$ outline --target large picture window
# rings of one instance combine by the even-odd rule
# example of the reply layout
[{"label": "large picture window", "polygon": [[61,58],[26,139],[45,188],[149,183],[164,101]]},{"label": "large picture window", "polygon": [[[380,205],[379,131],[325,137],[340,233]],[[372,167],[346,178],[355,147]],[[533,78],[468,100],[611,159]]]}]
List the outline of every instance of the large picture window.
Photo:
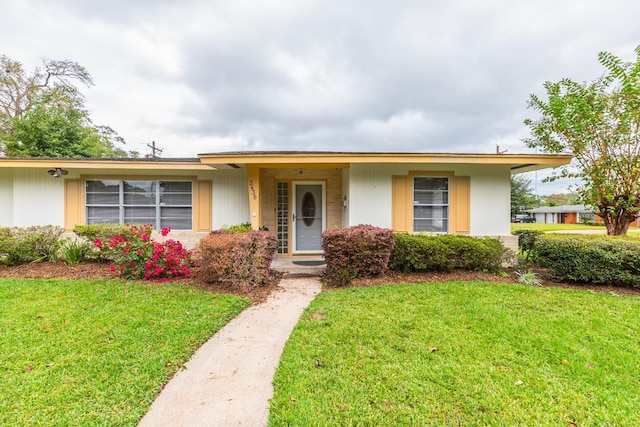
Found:
[{"label": "large picture window", "polygon": [[85,187],[87,224],[113,223],[120,224],[152,224],[156,230],[167,226],[179,230],[192,230],[192,181],[129,180],[88,180]]},{"label": "large picture window", "polygon": [[413,188],[413,232],[422,232],[447,233],[449,226],[449,178],[445,177],[414,177]]}]

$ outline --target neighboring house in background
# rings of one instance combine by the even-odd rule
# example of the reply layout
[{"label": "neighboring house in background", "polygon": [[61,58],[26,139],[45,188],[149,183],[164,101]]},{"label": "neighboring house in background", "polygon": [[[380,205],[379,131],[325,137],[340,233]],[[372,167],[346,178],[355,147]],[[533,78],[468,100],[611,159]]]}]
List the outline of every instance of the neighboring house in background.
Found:
[{"label": "neighboring house in background", "polygon": [[175,230],[170,236],[190,246],[209,231],[223,226],[250,222],[253,228],[264,227],[275,232],[279,241],[278,256],[321,253],[321,232],[327,229],[366,224],[393,229],[398,232],[428,232],[500,237],[512,249],[518,244],[510,232],[510,176],[514,174],[564,165],[570,163],[571,155],[553,155],[386,153],[291,152],[236,152],[203,154],[191,159],[29,159],[0,158],[0,226],[58,225],[70,232],[76,224],[107,223],[152,223],[156,229],[169,226]]},{"label": "neighboring house in background", "polygon": [[[567,224],[582,223],[586,222],[591,223],[603,223],[602,219],[596,214],[593,208],[581,204],[575,205],[547,206],[524,210],[534,217],[537,223],[548,223]],[[637,221],[633,221],[630,226],[637,226]]]},{"label": "neighboring house in background", "polygon": [[534,217],[536,223],[570,224],[586,222],[595,222],[596,218],[593,209],[584,206],[584,205],[579,204],[577,205],[546,206],[530,209],[523,211],[528,213]]}]

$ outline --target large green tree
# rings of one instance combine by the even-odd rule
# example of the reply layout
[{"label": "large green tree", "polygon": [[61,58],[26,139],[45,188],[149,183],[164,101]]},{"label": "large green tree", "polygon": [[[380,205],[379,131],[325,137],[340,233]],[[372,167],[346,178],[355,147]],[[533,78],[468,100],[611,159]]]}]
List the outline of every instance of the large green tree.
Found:
[{"label": "large green tree", "polygon": [[580,203],[580,196],[576,193],[571,192],[566,194],[562,193],[556,193],[542,196],[541,200],[544,205],[549,206],[575,205]]},{"label": "large green tree", "polygon": [[515,175],[511,177],[511,216],[522,213],[521,208],[530,209],[537,206],[539,202],[532,189],[531,184],[531,180],[522,175]]},{"label": "large green tree", "polygon": [[564,168],[552,178],[563,177],[577,178],[581,182],[577,190],[582,202],[595,208],[597,214],[603,219],[609,235],[626,235],[630,223],[636,219],[640,212],[640,45],[635,50],[636,62],[625,62],[611,53],[603,52],[597,57],[606,70],[604,75],[590,83],[577,83],[567,78],[555,83],[545,82],[546,100],[534,94],[530,95],[529,106],[540,114],[538,118],[525,120],[531,131],[531,137],[525,140],[529,147],[536,148],[548,153],[570,153],[574,155],[573,166]]},{"label": "large green tree", "polygon": [[84,105],[84,98],[76,85],[89,86],[93,84],[90,74],[83,66],[71,61],[61,61],[43,60],[43,65],[28,73],[20,63],[3,55],[0,58],[0,155],[10,157],[120,157],[137,156],[136,152],[129,152],[117,147],[125,141],[110,127],[94,125]]}]

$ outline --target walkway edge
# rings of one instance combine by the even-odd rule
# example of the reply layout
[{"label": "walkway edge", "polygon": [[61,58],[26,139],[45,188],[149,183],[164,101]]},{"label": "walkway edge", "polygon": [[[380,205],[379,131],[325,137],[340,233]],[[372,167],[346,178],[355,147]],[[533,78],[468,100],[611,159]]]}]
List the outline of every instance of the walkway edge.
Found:
[{"label": "walkway edge", "polygon": [[139,427],[253,426],[263,426],[267,423],[269,402],[273,394],[272,380],[286,342],[304,310],[321,290],[320,280],[316,277],[286,278],[280,282],[281,289],[275,292],[262,304],[250,307],[230,322],[198,349],[184,369],[176,374],[154,401],[149,411],[140,422]]}]

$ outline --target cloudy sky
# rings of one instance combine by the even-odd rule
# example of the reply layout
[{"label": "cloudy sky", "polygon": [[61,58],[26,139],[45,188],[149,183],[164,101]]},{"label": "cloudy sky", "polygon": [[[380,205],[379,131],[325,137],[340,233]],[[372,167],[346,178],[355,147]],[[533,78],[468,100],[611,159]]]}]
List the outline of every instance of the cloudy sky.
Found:
[{"label": "cloudy sky", "polygon": [[[200,153],[239,150],[397,151],[495,153],[496,145],[512,154],[527,151],[520,139],[529,134],[522,120],[535,115],[526,107],[529,93],[543,94],[542,82],[566,77],[587,82],[604,73],[596,58],[599,51],[609,51],[630,61],[634,59],[633,48],[640,43],[640,3],[636,0],[483,0],[399,0],[391,1],[219,0],[145,1],[137,0],[0,0],[0,52],[32,69],[44,58],[75,60],[89,69],[96,85],[83,90],[94,122],[111,126],[125,138],[128,149],[148,153],[147,143],[156,142],[165,157],[190,157]],[[561,184],[540,186],[539,192],[564,191]]]}]

